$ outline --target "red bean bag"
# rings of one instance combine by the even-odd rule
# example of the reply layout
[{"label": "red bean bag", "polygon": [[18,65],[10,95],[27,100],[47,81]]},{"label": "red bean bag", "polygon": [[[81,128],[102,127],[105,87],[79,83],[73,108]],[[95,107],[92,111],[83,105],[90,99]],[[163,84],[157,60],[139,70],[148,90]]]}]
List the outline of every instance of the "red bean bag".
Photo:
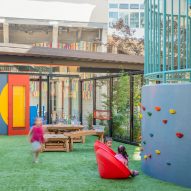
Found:
[{"label": "red bean bag", "polygon": [[101,178],[108,179],[124,179],[128,178],[131,174],[130,170],[125,166],[117,159],[116,159],[114,155],[113,155],[109,152],[101,148],[100,148],[96,150],[96,158],[98,166],[98,170]]},{"label": "red bean bag", "polygon": [[103,143],[98,140],[94,143],[94,149],[95,153],[99,148],[101,148],[105,150],[115,156],[116,154],[114,151]]}]

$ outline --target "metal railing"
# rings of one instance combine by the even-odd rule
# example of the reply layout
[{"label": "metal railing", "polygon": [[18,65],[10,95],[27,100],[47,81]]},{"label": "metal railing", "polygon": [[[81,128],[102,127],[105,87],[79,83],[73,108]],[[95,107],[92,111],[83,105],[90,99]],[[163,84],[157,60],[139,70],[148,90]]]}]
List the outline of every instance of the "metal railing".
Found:
[{"label": "metal railing", "polygon": [[160,81],[164,83],[174,81],[191,81],[191,17],[189,16],[191,12],[190,5],[190,0],[146,0],[145,3],[145,66],[144,71],[145,79],[151,80],[155,80]]}]

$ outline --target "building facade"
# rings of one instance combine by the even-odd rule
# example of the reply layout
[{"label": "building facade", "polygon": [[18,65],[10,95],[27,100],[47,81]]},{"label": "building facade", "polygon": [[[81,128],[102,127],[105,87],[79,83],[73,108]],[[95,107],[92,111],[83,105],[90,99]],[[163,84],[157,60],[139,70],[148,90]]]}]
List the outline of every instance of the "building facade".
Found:
[{"label": "building facade", "polygon": [[[21,1],[1,0],[0,23],[0,42],[8,46],[10,44],[20,44],[36,46],[44,47],[86,51],[97,52],[106,52],[107,35],[108,3],[106,0],[84,0],[78,1],[72,0],[50,1],[37,1],[19,0]],[[0,134],[27,134],[29,127],[33,124],[35,116],[41,116],[45,123],[59,123],[57,122],[69,123],[79,120],[79,81],[80,77],[89,77],[92,75],[88,73],[85,74],[79,73],[79,68],[73,65],[69,67],[64,65],[60,66],[40,65],[35,65],[19,63],[6,63],[0,62],[0,101],[4,106],[0,111]],[[8,108],[8,104],[11,109],[9,114]]]},{"label": "building facade", "polygon": [[128,25],[131,29],[135,30],[134,37],[141,38],[145,37],[144,36],[144,0],[135,0],[137,1],[131,0],[109,0],[109,8],[108,19],[109,35],[111,35],[116,31],[113,29],[113,25],[117,20],[122,19],[123,19],[125,24]]},{"label": "building facade", "polygon": [[[31,1],[23,0],[16,3],[10,0],[6,1],[5,0],[1,2],[0,25],[0,42],[9,43],[28,44],[36,46],[40,46],[78,50],[97,51],[105,51],[103,46],[100,44],[105,44],[107,41],[107,13],[108,9],[106,0],[102,1],[98,0],[94,1],[90,0],[80,1],[80,2],[64,0],[58,2],[48,1]],[[10,8],[10,4],[14,4],[14,8]],[[102,14],[99,14],[101,10]]]}]

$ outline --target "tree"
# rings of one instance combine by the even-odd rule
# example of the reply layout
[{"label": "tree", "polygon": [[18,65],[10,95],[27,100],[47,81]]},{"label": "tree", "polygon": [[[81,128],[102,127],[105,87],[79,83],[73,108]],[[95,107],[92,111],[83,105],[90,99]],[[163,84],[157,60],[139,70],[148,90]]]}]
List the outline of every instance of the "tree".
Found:
[{"label": "tree", "polygon": [[139,55],[143,56],[144,54],[144,39],[138,39],[133,36],[135,32],[135,30],[133,30],[127,25],[125,23],[123,19],[119,19],[114,25],[113,23],[113,29],[115,29],[115,31],[111,37],[109,39],[107,46],[110,47],[114,47],[117,49],[117,53],[125,54],[130,55]]}]

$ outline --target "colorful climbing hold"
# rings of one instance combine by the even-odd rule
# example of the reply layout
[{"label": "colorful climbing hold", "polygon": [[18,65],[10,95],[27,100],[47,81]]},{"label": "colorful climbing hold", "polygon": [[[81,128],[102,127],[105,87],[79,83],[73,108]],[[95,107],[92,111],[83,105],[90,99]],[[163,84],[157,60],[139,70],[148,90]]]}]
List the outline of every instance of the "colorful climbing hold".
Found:
[{"label": "colorful climbing hold", "polygon": [[169,112],[171,114],[176,114],[176,110],[172,109],[170,109]]},{"label": "colorful climbing hold", "polygon": [[160,155],[161,151],[160,153],[160,150],[155,150],[155,153],[159,155]]},{"label": "colorful climbing hold", "polygon": [[151,112],[147,112],[148,116],[152,116],[152,113]]},{"label": "colorful climbing hold", "polygon": [[148,158],[150,158],[151,160],[152,156],[151,153],[150,155],[149,153]]},{"label": "colorful climbing hold", "polygon": [[155,135],[151,133],[149,134],[151,138],[152,137]]},{"label": "colorful climbing hold", "polygon": [[185,135],[183,133],[179,132],[177,132],[176,135],[178,138],[181,138]]},{"label": "colorful climbing hold", "polygon": [[143,144],[146,144],[146,141],[143,141]]},{"label": "colorful climbing hold", "polygon": [[156,111],[161,111],[161,107],[157,106],[155,108]]},{"label": "colorful climbing hold", "polygon": [[139,117],[141,119],[144,117],[142,116],[144,115],[140,114]]},{"label": "colorful climbing hold", "polygon": [[148,156],[146,155],[144,155],[144,159],[148,159]]},{"label": "colorful climbing hold", "polygon": [[142,105],[142,110],[145,111],[147,109],[143,106]]},{"label": "colorful climbing hold", "polygon": [[161,121],[164,122],[162,123],[167,124],[168,120],[165,119]]},{"label": "colorful climbing hold", "polygon": [[142,147],[141,146],[140,151],[144,151],[144,148]]},{"label": "colorful climbing hold", "polygon": [[169,162],[165,163],[169,166],[172,164]]}]

